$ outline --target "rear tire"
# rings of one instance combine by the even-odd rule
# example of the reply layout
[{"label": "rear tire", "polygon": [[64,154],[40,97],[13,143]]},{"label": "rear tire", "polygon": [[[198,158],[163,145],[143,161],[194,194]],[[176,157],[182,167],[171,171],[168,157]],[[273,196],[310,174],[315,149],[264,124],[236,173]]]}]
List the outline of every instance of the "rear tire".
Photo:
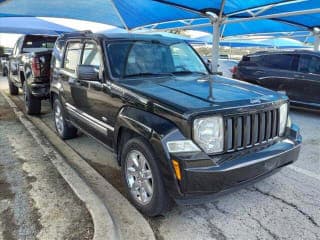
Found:
[{"label": "rear tire", "polygon": [[77,135],[77,128],[76,128],[70,123],[66,121],[65,113],[61,103],[60,102],[58,98],[54,98],[53,104],[54,120],[56,130],[58,134],[61,139],[68,139],[75,138]]},{"label": "rear tire", "polygon": [[129,199],[137,209],[147,216],[157,216],[167,211],[170,207],[170,199],[164,187],[162,176],[156,157],[150,144],[146,140],[141,137],[137,137],[126,142],[121,152],[121,158],[122,176]]},{"label": "rear tire", "polygon": [[8,75],[8,77],[9,91],[10,95],[18,95],[19,91],[19,88],[14,85],[11,81],[9,77]]},{"label": "rear tire", "polygon": [[41,100],[33,96],[29,88],[28,87],[26,81],[23,85],[24,101],[25,107],[27,114],[31,115],[35,115],[40,114],[41,110]]}]

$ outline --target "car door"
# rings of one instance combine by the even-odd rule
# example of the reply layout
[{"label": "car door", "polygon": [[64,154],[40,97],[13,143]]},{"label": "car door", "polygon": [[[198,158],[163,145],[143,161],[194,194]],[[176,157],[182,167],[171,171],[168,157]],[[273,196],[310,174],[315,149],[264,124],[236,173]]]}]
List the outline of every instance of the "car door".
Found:
[{"label": "car door", "polygon": [[110,116],[114,109],[120,109],[114,106],[114,100],[111,96],[105,80],[103,77],[104,67],[102,50],[98,42],[91,40],[84,41],[84,45],[80,65],[91,66],[99,73],[99,79],[96,81],[89,81],[82,79],[77,79],[78,83],[73,87],[72,94],[74,105],[80,112],[82,120],[86,127],[84,127],[88,134],[92,135],[103,143],[108,146],[112,145],[114,125],[113,117]]},{"label": "car door", "polygon": [[63,63],[57,74],[61,84],[63,90],[60,95],[62,100],[63,104],[67,110],[71,119],[78,125],[82,127],[83,124],[77,112],[80,107],[76,105],[81,103],[75,102],[74,99],[81,98],[86,94],[84,91],[79,91],[78,89],[80,84],[77,78],[76,70],[78,65],[80,62],[81,54],[83,45],[80,40],[74,40],[66,42],[66,49],[64,54]]},{"label": "car door", "polygon": [[262,60],[263,62],[259,63],[264,67],[257,71],[256,76],[257,74],[257,82],[261,85],[270,89],[277,91],[281,91],[286,92],[287,95],[291,95],[292,90],[290,84],[294,79],[292,72],[293,66],[295,59],[295,55],[288,53],[282,54],[281,52],[276,54],[272,54],[266,55]]},{"label": "car door", "polygon": [[320,104],[320,57],[315,55],[305,54],[301,54],[299,60],[298,68],[295,77],[295,82],[292,88],[295,88],[295,95],[293,100],[301,102],[314,103]]}]

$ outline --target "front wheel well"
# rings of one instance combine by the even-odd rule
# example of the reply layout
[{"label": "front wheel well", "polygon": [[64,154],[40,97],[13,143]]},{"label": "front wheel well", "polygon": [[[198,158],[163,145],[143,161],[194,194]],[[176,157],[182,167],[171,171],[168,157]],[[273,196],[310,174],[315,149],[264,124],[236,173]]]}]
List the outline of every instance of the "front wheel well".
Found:
[{"label": "front wheel well", "polygon": [[121,163],[121,152],[122,148],[127,141],[133,138],[137,137],[141,137],[145,138],[145,137],[126,127],[120,127],[117,137],[116,146],[115,152],[117,153],[117,161],[120,167]]}]

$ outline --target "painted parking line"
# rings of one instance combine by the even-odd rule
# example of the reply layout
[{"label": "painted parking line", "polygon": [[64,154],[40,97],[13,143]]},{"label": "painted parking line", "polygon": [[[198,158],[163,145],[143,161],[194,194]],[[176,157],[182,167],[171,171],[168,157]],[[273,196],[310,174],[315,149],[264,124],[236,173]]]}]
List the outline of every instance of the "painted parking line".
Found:
[{"label": "painted parking line", "polygon": [[303,169],[295,166],[294,165],[291,165],[287,167],[299,173],[301,173],[311,178],[313,178],[320,181],[320,175],[315,173],[308,170]]}]

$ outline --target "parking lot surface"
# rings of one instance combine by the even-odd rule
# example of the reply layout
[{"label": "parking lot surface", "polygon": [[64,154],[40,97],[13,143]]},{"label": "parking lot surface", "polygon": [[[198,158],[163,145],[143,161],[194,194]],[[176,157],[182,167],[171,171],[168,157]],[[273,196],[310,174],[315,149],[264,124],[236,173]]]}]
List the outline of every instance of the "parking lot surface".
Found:
[{"label": "parking lot surface", "polygon": [[49,158],[35,142],[31,136],[21,123],[17,120],[15,115],[1,94],[0,95],[0,240],[23,239],[92,239],[93,231],[93,224],[89,213],[84,205],[73,193],[68,185],[59,174],[49,160]]},{"label": "parking lot surface", "polygon": [[[285,168],[280,172],[252,186],[224,196],[214,199],[206,204],[185,206],[174,206],[172,210],[163,216],[148,219],[158,239],[246,239],[320,239],[320,127],[320,114],[297,110],[292,110],[291,114],[293,122],[300,125],[303,138],[303,144],[299,160],[291,166]],[[110,152],[93,140],[81,133],[78,138],[66,141],[66,143],[76,151],[93,167],[121,192],[123,192],[122,183],[120,179],[120,170]],[[54,131],[52,118],[49,104],[44,102],[40,119]],[[22,101],[16,97],[15,101]]]}]

